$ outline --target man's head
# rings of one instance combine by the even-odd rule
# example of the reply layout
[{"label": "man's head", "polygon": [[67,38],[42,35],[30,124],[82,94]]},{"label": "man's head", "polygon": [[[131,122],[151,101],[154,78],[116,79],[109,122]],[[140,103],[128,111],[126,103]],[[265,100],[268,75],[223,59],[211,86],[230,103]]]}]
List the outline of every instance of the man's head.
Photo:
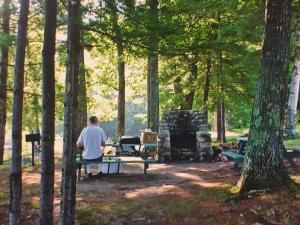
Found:
[{"label": "man's head", "polygon": [[95,116],[91,116],[89,119],[90,124],[93,125],[98,125],[99,121],[97,117]]}]

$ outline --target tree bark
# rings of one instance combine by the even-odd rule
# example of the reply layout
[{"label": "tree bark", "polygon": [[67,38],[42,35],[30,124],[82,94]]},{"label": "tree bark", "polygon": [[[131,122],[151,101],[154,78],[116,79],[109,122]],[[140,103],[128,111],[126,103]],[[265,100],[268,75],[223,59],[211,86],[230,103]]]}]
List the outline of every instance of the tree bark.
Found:
[{"label": "tree bark", "polygon": [[151,92],[150,94],[151,88],[151,81],[149,71],[149,62],[148,60],[147,69],[147,127],[150,128],[151,128],[151,118],[152,114],[151,111],[152,113],[151,106]]},{"label": "tree bark", "polygon": [[12,162],[10,174],[10,225],[16,225],[21,224],[21,209],[22,187],[22,171],[21,167],[22,155],[22,119],[23,103],[24,81],[24,70],[25,52],[27,36],[28,15],[29,11],[29,0],[20,0],[20,14],[18,24],[18,31],[15,64],[14,84],[13,103],[12,128]]},{"label": "tree bark", "polygon": [[[223,61],[222,42],[222,38],[220,35],[219,39],[218,48],[219,46],[218,53],[218,70],[219,80],[220,96],[218,97],[217,114],[218,114],[217,119],[218,119],[217,124],[217,131],[218,137],[217,135],[217,140],[222,141],[222,143],[226,143],[225,123],[225,115],[224,96],[224,91],[223,72]],[[218,14],[219,31],[221,34],[221,11],[219,11]]]},{"label": "tree bark", "polygon": [[76,147],[77,133],[78,129],[77,124],[78,96],[78,79],[80,51],[80,0],[68,0],[68,37],[67,44],[68,48],[67,59],[67,66],[65,88],[65,100],[64,123],[64,135],[63,158],[62,178],[61,187],[61,198],[60,225],[73,225],[75,221],[76,187],[76,165],[75,161],[76,153]]},{"label": "tree bark", "polygon": [[224,101],[222,101],[221,104],[221,121],[222,137],[222,143],[226,143],[227,142],[226,137],[226,128],[225,113],[225,108]]},{"label": "tree bark", "polygon": [[193,90],[191,91],[184,97],[185,101],[181,107],[181,109],[186,110],[190,110],[194,107],[193,106],[195,91]]},{"label": "tree bark", "polygon": [[216,121],[217,128],[217,141],[222,141],[222,109],[221,102],[218,102],[217,105],[217,118],[216,116],[217,122]]},{"label": "tree bark", "polygon": [[291,88],[290,86],[288,105],[287,115],[285,127],[288,135],[291,136],[295,136],[296,134],[296,122],[297,110],[299,91],[300,71],[300,21],[299,19],[297,23],[296,36],[296,48],[295,53],[296,57],[294,65],[292,77],[291,82]]},{"label": "tree bark", "polygon": [[193,107],[194,98],[195,94],[195,90],[194,83],[197,78],[198,72],[198,65],[197,67],[198,57],[196,56],[189,62],[190,66],[189,64],[190,71],[188,87],[190,91],[189,92],[188,94],[184,96],[185,102],[184,101],[180,109],[191,110]]},{"label": "tree bark", "polygon": [[57,0],[45,0],[45,18],[44,39],[44,43],[42,56],[43,66],[43,77],[42,100],[42,140],[41,144],[42,148],[41,157],[41,173],[40,196],[40,215],[39,224],[44,225],[53,225],[53,210],[54,188],[54,170],[55,172],[54,158],[55,125],[55,51],[57,12]]},{"label": "tree bark", "polygon": [[[6,111],[7,99],[7,89],[8,67],[8,59],[9,47],[9,43],[6,43],[8,44],[2,46],[1,51],[1,59],[0,57],[1,62],[0,67],[1,65],[0,74],[0,132],[0,165],[4,164],[3,163],[4,152],[5,138],[6,119],[7,115]],[[8,38],[9,37],[10,17],[10,0],[4,0],[3,5],[3,9],[2,30],[3,34]]]},{"label": "tree bark", "polygon": [[207,110],[208,99],[209,93],[210,84],[211,70],[211,57],[212,56],[208,55],[206,63],[206,68],[205,81],[204,85],[203,102],[203,109],[206,110]]},{"label": "tree bark", "polygon": [[[147,86],[148,98],[147,105],[148,123],[148,127],[152,129],[152,131],[158,131],[159,123],[159,93],[158,70],[158,39],[157,32],[153,28],[153,26],[149,26],[149,37],[148,41],[149,43],[149,47],[147,67]],[[159,6],[158,0],[148,0],[149,10],[149,16],[153,24],[158,24],[158,4]]]},{"label": "tree bark", "polygon": [[32,110],[34,114],[33,117],[34,115],[34,121],[35,125],[36,126],[32,127],[36,133],[39,129],[39,112],[40,114],[39,104],[38,93],[35,92],[34,96],[32,98]]},{"label": "tree bark", "polygon": [[[81,41],[80,46],[79,66],[78,81],[78,129],[77,136],[79,136],[81,131],[87,126],[87,98],[86,81],[84,53],[84,47],[83,32],[84,31],[80,30]],[[80,22],[82,25],[82,14],[81,16]]]},{"label": "tree bark", "polygon": [[251,190],[266,189],[275,189],[281,186],[287,185],[290,179],[283,163],[283,134],[282,130],[284,121],[285,108],[287,100],[288,86],[288,76],[287,72],[289,51],[291,18],[291,0],[267,0],[265,36],[262,51],[262,57],[256,95],[252,113],[252,118],[244,166],[238,185],[241,193],[246,193]]},{"label": "tree bark", "polygon": [[[122,137],[125,133],[125,66],[123,40],[121,29],[119,25],[119,19],[118,17],[116,1],[114,0],[113,1],[109,0],[110,1],[106,1],[111,12],[111,17],[113,29],[115,35],[115,39],[117,50],[117,68],[119,81],[118,84],[118,91],[119,89],[118,98],[118,117],[117,136]],[[128,1],[124,3],[130,8],[132,7],[132,2]]]},{"label": "tree bark", "polygon": [[123,51],[124,51],[122,43],[118,43],[117,45],[118,59],[118,68],[119,86],[118,105],[118,126],[117,135],[120,137],[124,135],[125,133],[125,66],[124,55]]},{"label": "tree bark", "polygon": [[226,143],[226,132],[225,115],[225,108],[224,103],[221,99],[217,104],[217,136],[217,140],[223,142],[221,143]]},{"label": "tree bark", "polygon": [[180,76],[179,76],[175,78],[173,82],[173,86],[174,94],[177,95],[182,94],[182,90],[183,92],[181,85],[180,86],[181,78]]}]

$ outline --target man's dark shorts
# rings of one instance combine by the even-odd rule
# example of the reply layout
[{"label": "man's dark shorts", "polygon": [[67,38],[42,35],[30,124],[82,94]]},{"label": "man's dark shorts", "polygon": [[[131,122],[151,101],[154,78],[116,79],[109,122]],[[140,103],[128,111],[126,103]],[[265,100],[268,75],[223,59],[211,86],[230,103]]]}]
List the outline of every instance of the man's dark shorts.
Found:
[{"label": "man's dark shorts", "polygon": [[99,157],[94,159],[87,159],[83,158],[83,160],[87,162],[100,161],[100,162],[103,161],[103,155]]}]

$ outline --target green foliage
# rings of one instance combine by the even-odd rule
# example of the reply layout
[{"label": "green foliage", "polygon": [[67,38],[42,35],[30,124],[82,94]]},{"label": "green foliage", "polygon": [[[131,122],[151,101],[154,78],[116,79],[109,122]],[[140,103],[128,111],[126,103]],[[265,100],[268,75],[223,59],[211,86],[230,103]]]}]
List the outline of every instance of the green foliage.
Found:
[{"label": "green foliage", "polygon": [[[207,58],[211,57],[210,88],[207,106],[209,113],[213,115],[218,100],[223,99],[232,129],[249,127],[250,118],[259,68],[260,52],[263,34],[265,2],[253,0],[247,1],[215,1],[173,0],[159,1],[159,21],[153,21],[149,16],[147,1],[141,1],[137,2],[116,0],[119,31],[114,28],[114,16],[106,1],[82,1],[83,25],[82,24],[85,52],[86,81],[88,100],[88,115],[97,114],[104,123],[109,133],[115,134],[115,125],[117,118],[117,104],[118,84],[116,43],[122,43],[125,49],[126,87],[126,133],[136,134],[140,128],[143,128],[146,116],[146,56],[149,50],[148,45],[151,38],[157,36],[159,40],[159,56],[160,108],[161,112],[171,109],[180,109],[186,102],[186,97],[190,92],[194,91],[193,109],[201,110],[205,107],[203,102],[205,79],[207,72]],[[30,130],[36,129],[41,122],[41,84],[42,64],[41,60],[44,22],[42,1],[34,0],[30,9],[25,77],[24,128]],[[67,14],[63,4],[59,4],[56,53],[56,115],[57,127],[60,131],[63,118],[65,69],[66,63],[66,26]],[[12,7],[11,37],[7,37],[0,34],[0,45],[14,43],[17,26],[17,13],[18,5],[13,2]],[[10,122],[11,110],[11,96],[13,67],[10,67],[8,84],[10,88],[8,99],[8,118]],[[191,71],[191,66],[196,60],[197,74],[194,78]],[[13,45],[10,54],[10,64],[13,64],[15,54]],[[298,2],[293,1],[293,10],[298,10]],[[220,62],[220,53],[222,53],[222,62]],[[209,116],[212,124],[213,116]]]}]

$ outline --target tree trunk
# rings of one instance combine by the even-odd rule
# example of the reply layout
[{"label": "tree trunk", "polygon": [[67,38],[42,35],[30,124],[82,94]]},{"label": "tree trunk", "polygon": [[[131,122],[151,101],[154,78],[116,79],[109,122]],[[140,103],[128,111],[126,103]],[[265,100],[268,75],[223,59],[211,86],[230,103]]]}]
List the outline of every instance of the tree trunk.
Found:
[{"label": "tree trunk", "polygon": [[217,140],[223,142],[221,143],[226,143],[226,132],[225,115],[225,108],[224,103],[223,101],[219,101],[217,104],[217,136]]},{"label": "tree trunk", "polygon": [[291,85],[289,95],[288,108],[287,112],[286,125],[285,125],[287,132],[289,136],[295,136],[296,134],[296,121],[297,111],[298,99],[299,91],[300,71],[300,19],[297,23],[296,36],[296,48],[295,52],[296,58],[294,66],[293,71],[291,82]]},{"label": "tree trunk", "polygon": [[68,37],[67,44],[68,48],[67,59],[67,66],[65,88],[64,130],[63,162],[61,189],[61,200],[60,223],[62,225],[73,225],[75,221],[76,187],[76,165],[75,160],[76,154],[76,150],[77,130],[78,132],[77,123],[78,97],[78,79],[80,51],[80,0],[68,0]]},{"label": "tree trunk", "polygon": [[45,18],[44,39],[44,43],[42,56],[43,64],[43,77],[42,100],[42,140],[41,147],[42,145],[41,160],[41,173],[40,196],[40,215],[39,224],[44,225],[53,225],[53,210],[54,188],[54,173],[55,169],[54,162],[54,152],[55,130],[55,56],[56,26],[57,4],[57,0],[45,0]]},{"label": "tree trunk", "polygon": [[15,63],[14,85],[13,104],[12,127],[12,164],[10,174],[10,225],[16,225],[21,224],[21,209],[22,187],[22,171],[21,167],[22,159],[22,119],[23,103],[24,81],[24,70],[25,52],[27,36],[28,15],[29,11],[29,0],[21,0],[20,3],[20,14],[18,24],[19,24],[18,29],[17,43]]},{"label": "tree trunk", "polygon": [[117,45],[118,59],[118,68],[119,86],[118,105],[118,128],[117,133],[119,137],[123,136],[125,133],[125,64],[123,51],[123,47],[122,43],[118,43]]},{"label": "tree trunk", "polygon": [[[219,66],[218,70],[219,80],[220,96],[218,97],[217,114],[218,112],[217,120],[218,118],[217,125],[218,123],[217,129],[218,137],[217,135],[217,140],[222,141],[222,143],[226,143],[225,123],[225,116],[224,97],[224,91],[223,72],[223,62],[222,43],[222,38],[220,35],[218,46],[219,44],[218,55],[218,62]],[[219,10],[218,15],[219,31],[221,34],[221,13]]]},{"label": "tree trunk", "polygon": [[[5,138],[6,119],[7,115],[6,111],[7,97],[7,89],[8,67],[8,63],[9,43],[6,43],[8,44],[2,46],[1,51],[1,59],[0,57],[1,62],[0,67],[1,65],[0,74],[0,131],[1,129],[0,136],[0,165],[4,164],[3,163],[4,152]],[[10,7],[10,0],[4,0],[3,5],[2,33],[8,38],[9,37]]]},{"label": "tree trunk", "polygon": [[151,110],[152,112],[151,107],[151,93],[150,95],[151,87],[151,81],[150,76],[148,70],[149,72],[149,63],[148,61],[147,68],[147,127],[150,128],[151,126],[151,117],[152,115]]},{"label": "tree trunk", "polygon": [[173,86],[174,94],[177,95],[182,94],[182,90],[183,92],[181,85],[180,86],[181,78],[180,76],[179,76],[175,78],[173,82]]},{"label": "tree trunk", "polygon": [[222,141],[222,109],[221,102],[218,102],[217,105],[217,115],[216,119],[217,119],[216,123],[217,127],[217,141]]},{"label": "tree trunk", "polygon": [[185,101],[181,107],[181,109],[189,110],[193,108],[194,97],[195,95],[195,90],[194,83],[197,78],[198,72],[198,65],[197,67],[198,58],[199,57],[195,56],[190,63],[189,67],[190,69],[189,83],[188,86],[190,91],[189,92],[184,98],[185,98]]},{"label": "tree trunk", "polygon": [[[84,50],[84,42],[83,37],[82,30],[80,30],[81,41],[80,46],[79,66],[78,81],[78,129],[77,136],[79,136],[81,131],[87,126],[87,95],[86,84],[85,69]],[[81,22],[80,22],[82,25],[82,15],[81,18]]]},{"label": "tree trunk", "polygon": [[290,179],[283,163],[283,134],[282,130],[284,121],[285,108],[287,100],[288,86],[288,73],[287,75],[290,36],[291,10],[291,4],[290,0],[267,0],[265,36],[262,51],[262,57],[256,95],[252,113],[252,118],[244,166],[242,174],[238,183],[241,194],[251,190],[268,189],[268,188],[275,189],[281,186],[287,185]]},{"label": "tree trunk", "polygon": [[[118,83],[119,86],[118,91],[119,89],[118,98],[118,120],[117,135],[120,137],[124,135],[125,133],[125,66],[123,40],[122,33],[118,22],[119,18],[118,17],[116,1],[114,0],[113,1],[109,0],[110,1],[106,1],[109,8],[111,12],[111,17],[115,39],[116,44],[117,48],[117,65],[119,82]],[[129,2],[126,2],[127,6],[131,8],[132,6],[132,2],[127,1]]]},{"label": "tree trunk", "polygon": [[36,132],[38,129],[39,131],[39,112],[40,114],[39,109],[40,111],[39,107],[39,104],[38,93],[35,92],[33,96],[32,97],[32,107],[31,111],[32,110],[34,114],[33,117],[34,115],[34,120],[35,126],[31,128]]},{"label": "tree trunk", "polygon": [[206,110],[207,110],[208,99],[209,93],[210,82],[211,70],[211,57],[212,56],[208,55],[206,63],[206,68],[205,81],[204,85],[203,102],[203,109]]},{"label": "tree trunk", "polygon": [[181,107],[181,109],[186,110],[190,110],[194,107],[193,106],[195,91],[193,90],[191,91],[184,97],[185,101]]},{"label": "tree trunk", "polygon": [[224,101],[222,101],[221,104],[221,121],[222,137],[222,143],[226,143],[227,142],[226,137],[226,127],[225,114],[225,110]]},{"label": "tree trunk", "polygon": [[[148,109],[147,107],[148,113],[148,127],[152,129],[152,131],[158,131],[159,121],[159,94],[158,71],[158,52],[157,54],[158,46],[158,38],[157,33],[152,26],[149,26],[149,49],[147,67],[147,75],[148,91],[147,89],[148,95]],[[149,8],[149,16],[151,20],[154,24],[158,24],[158,4],[159,6],[158,0],[148,0]]]}]

